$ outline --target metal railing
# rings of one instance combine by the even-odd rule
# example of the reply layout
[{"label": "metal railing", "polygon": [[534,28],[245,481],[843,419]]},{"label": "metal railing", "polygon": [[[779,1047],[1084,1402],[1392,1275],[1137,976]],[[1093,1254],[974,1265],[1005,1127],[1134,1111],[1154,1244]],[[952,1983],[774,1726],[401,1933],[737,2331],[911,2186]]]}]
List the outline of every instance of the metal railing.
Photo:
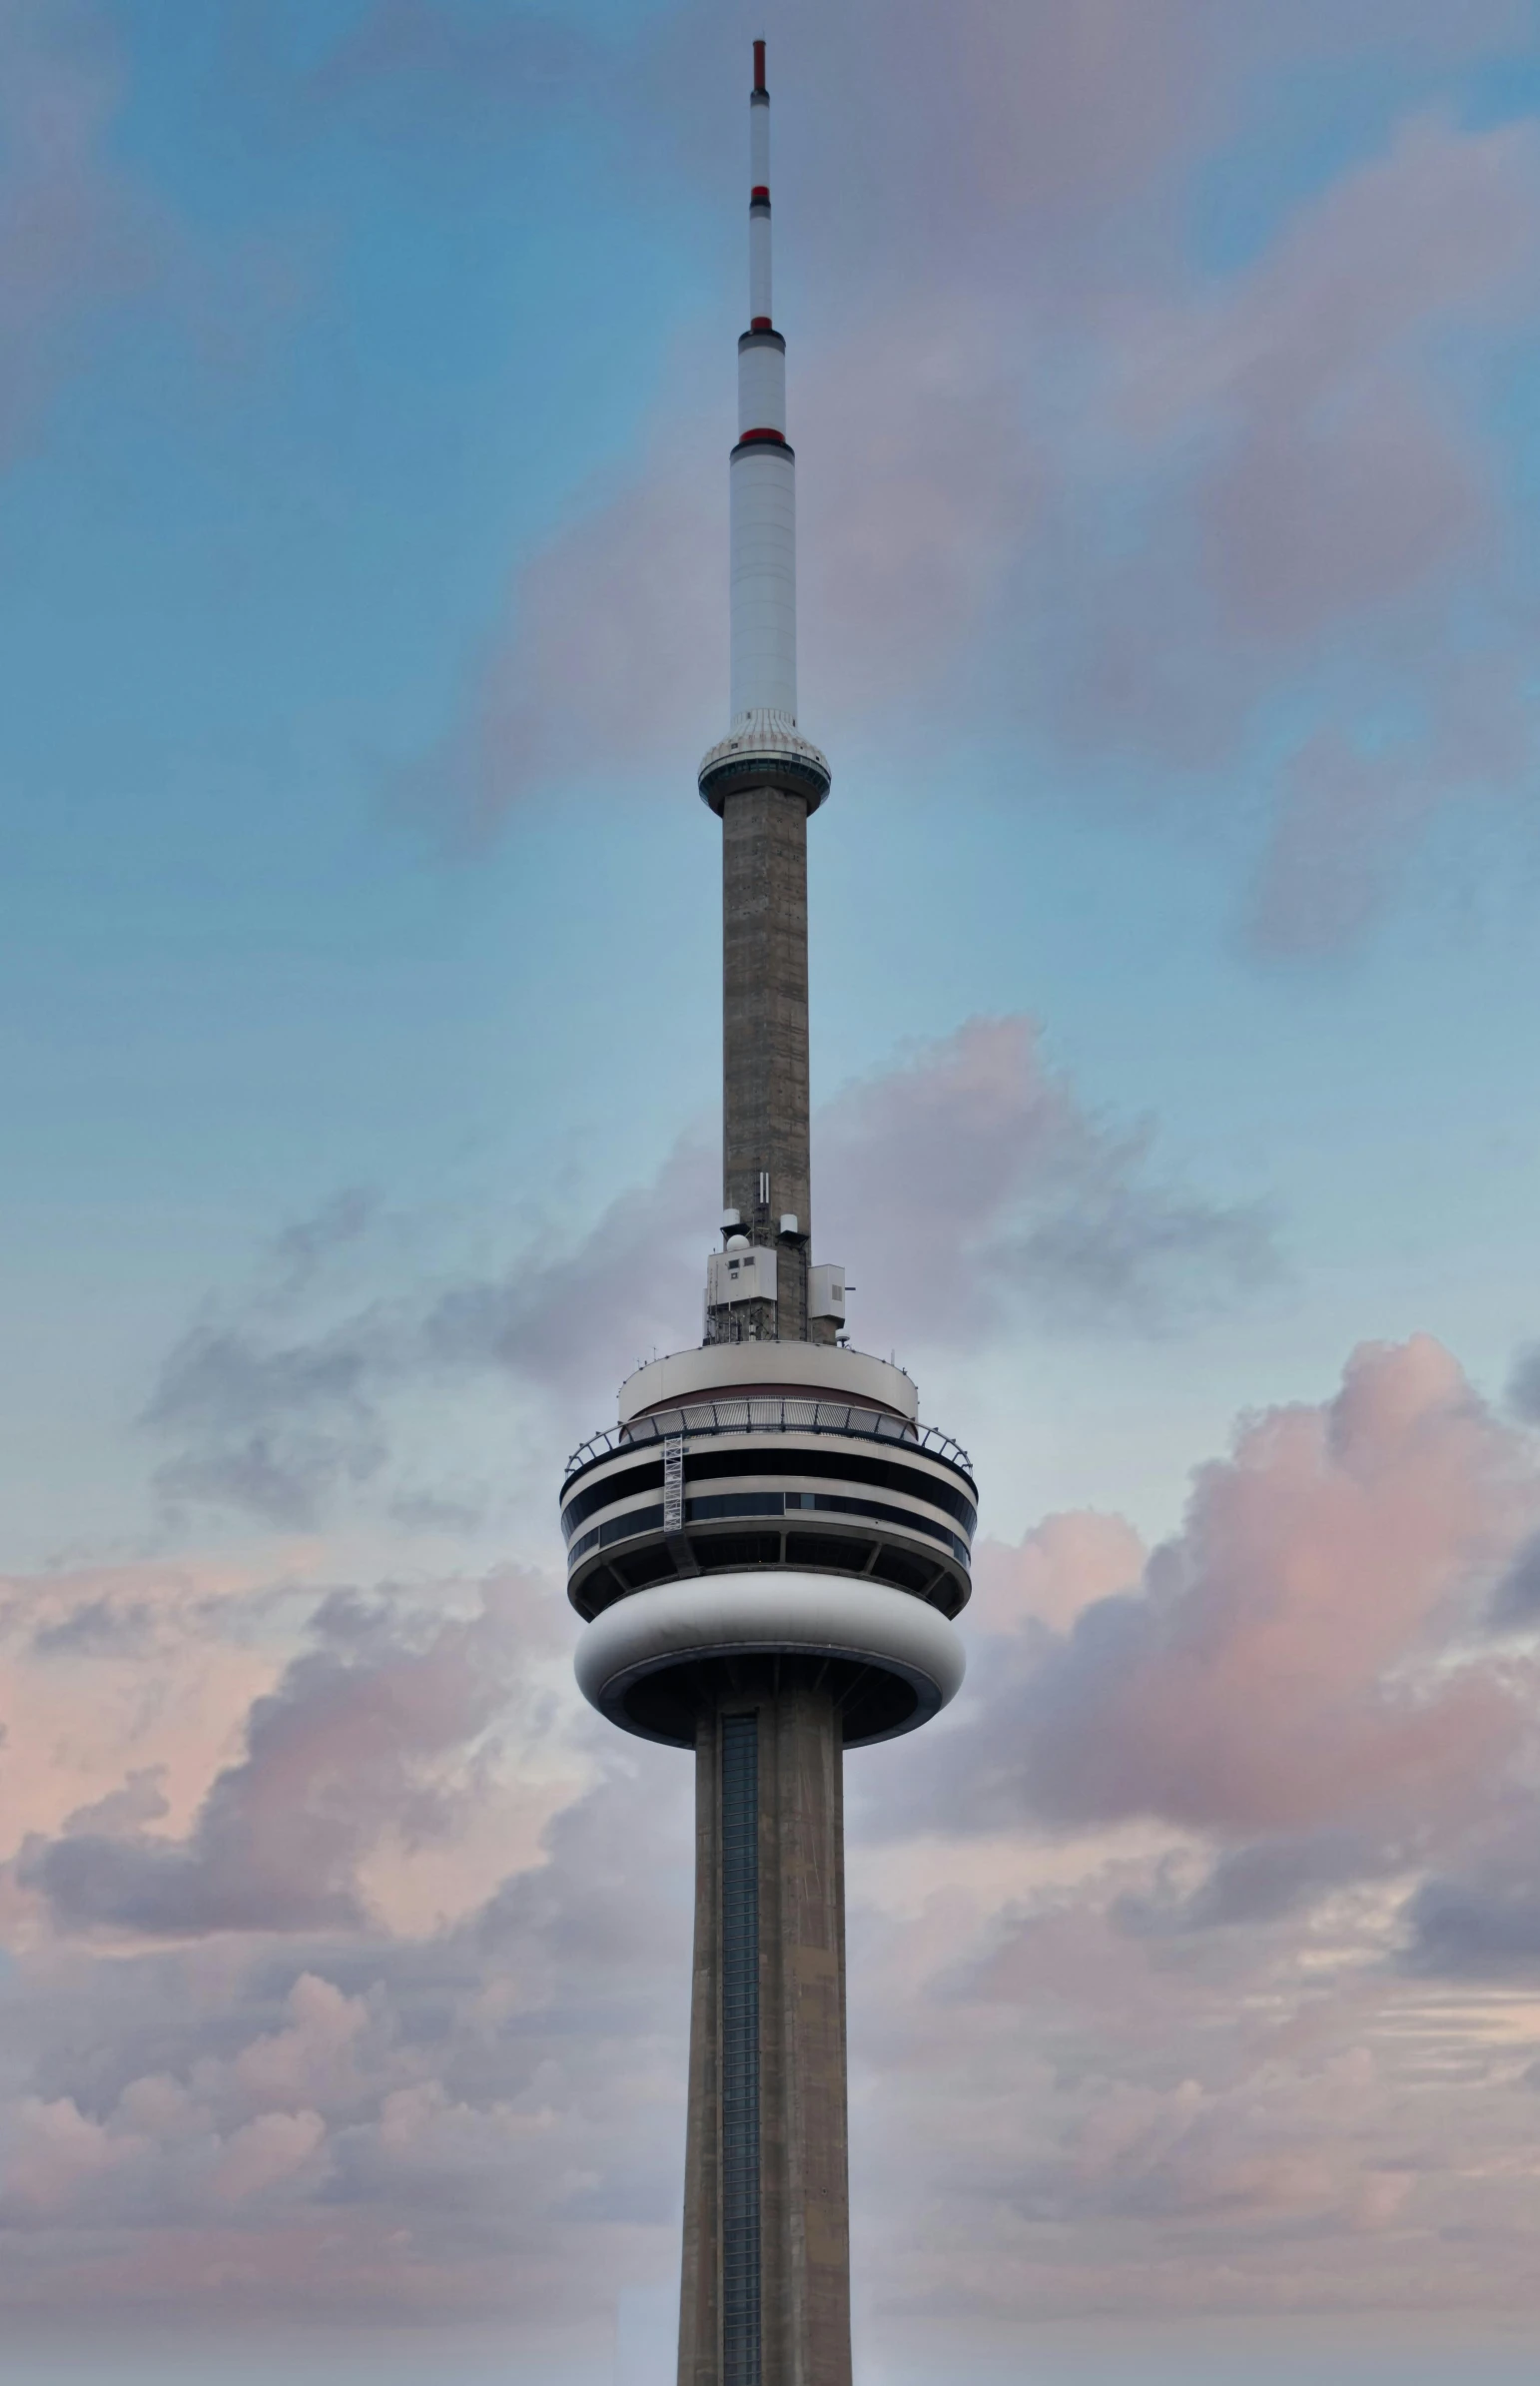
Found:
[{"label": "metal railing", "polygon": [[972,1462],[965,1448],[936,1427],[923,1427],[887,1412],[850,1403],[796,1398],[759,1397],[692,1403],[638,1417],[615,1428],[598,1431],[576,1449],[567,1461],[564,1483],[590,1463],[620,1451],[673,1437],[748,1432],[804,1432],[841,1434],[893,1444],[930,1454],[959,1469],[972,1481]]}]

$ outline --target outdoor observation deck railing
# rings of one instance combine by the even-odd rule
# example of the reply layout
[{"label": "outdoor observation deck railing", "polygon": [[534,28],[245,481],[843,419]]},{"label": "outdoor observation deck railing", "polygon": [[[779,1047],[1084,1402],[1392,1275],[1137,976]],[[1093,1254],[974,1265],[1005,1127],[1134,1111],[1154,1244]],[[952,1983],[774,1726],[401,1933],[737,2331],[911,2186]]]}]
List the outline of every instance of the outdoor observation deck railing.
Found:
[{"label": "outdoor observation deck railing", "polygon": [[881,1410],[856,1404],[818,1399],[772,1396],[691,1403],[643,1415],[590,1436],[567,1460],[562,1495],[574,1477],[586,1467],[623,1450],[674,1438],[723,1434],[804,1432],[843,1435],[895,1445],[929,1455],[956,1469],[972,1484],[972,1462],[967,1451],[950,1435]]}]

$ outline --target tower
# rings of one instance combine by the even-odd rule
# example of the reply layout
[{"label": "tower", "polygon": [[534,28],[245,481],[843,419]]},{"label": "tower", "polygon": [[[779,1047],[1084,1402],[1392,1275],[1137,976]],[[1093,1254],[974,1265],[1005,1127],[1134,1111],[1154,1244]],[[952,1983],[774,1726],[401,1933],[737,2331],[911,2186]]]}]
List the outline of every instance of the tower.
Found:
[{"label": "tower", "polygon": [[918,1419],[918,1391],[902,1368],[847,1346],[843,1268],[810,1263],[806,824],[830,791],[829,764],[796,726],[794,453],[786,438],[785,344],[771,317],[769,109],[764,42],[756,42],[750,112],[750,324],[739,345],[739,436],[730,456],[732,720],[699,769],[699,794],[723,824],[723,1245],[708,1256],[703,1341],[640,1367],[620,1388],[618,1421],[570,1459],[560,1498],[571,1602],[585,1622],[575,1667],[585,1697],[623,1730],[695,1752],[696,1897],[678,2386],[848,2386],[850,2371],[842,1780],[844,1751],[916,1729],[955,1695],[964,1667],[953,1619],[968,1599],[977,1495],[965,1451]]}]

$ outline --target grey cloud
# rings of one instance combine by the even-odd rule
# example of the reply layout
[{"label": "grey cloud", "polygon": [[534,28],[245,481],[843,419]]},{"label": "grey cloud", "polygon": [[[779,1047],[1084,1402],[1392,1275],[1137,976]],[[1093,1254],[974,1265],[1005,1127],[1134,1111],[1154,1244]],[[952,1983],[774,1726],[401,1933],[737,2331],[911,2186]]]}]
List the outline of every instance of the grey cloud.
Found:
[{"label": "grey cloud", "polygon": [[1289,1921],[1341,1887],[1380,1876],[1405,1862],[1362,1833],[1338,1830],[1263,1840],[1221,1850],[1204,1879],[1186,1895],[1131,1893],[1117,1901],[1112,1911],[1119,1924],[1136,1935],[1172,1935],[1221,1929],[1247,1929]]},{"label": "grey cloud", "polygon": [[1268,1218],[1258,1206],[1223,1206],[1155,1178],[1150,1164],[1152,1133],[1119,1131],[1086,1109],[1068,1078],[1047,1068],[1031,1021],[978,1019],[881,1077],[847,1089],[820,1119],[817,1147],[823,1213],[859,1260],[860,1318],[878,1338],[968,1346],[1023,1312],[1042,1325],[1067,1329],[1157,1330],[1227,1301],[1276,1269]]},{"label": "grey cloud", "polygon": [[430,1779],[431,1760],[468,1746],[496,1715],[508,1696],[515,1609],[528,1630],[528,1599],[508,1583],[487,1585],[477,1617],[443,1620],[339,1595],[322,1604],[312,1627],[314,1645],[294,1659],[276,1690],[256,1701],[247,1720],[247,1756],[215,1779],[186,1841],[121,1826],[136,1819],[115,1812],[111,1832],[79,1815],[61,1838],[26,1842],[16,1868],[21,1884],[45,1897],[60,1928],[167,1936],[361,1926],[368,1917],[357,1869],[384,1832],[391,1828],[430,1837],[445,1826],[451,1806]]},{"label": "grey cloud", "polygon": [[1491,1614],[1493,1623],[1499,1628],[1532,1628],[1540,1616],[1540,1534],[1523,1544],[1500,1579],[1493,1596]]},{"label": "grey cloud", "polygon": [[[1068,1077],[1047,1068],[1030,1020],[978,1020],[836,1096],[815,1121],[821,1247],[844,1247],[860,1288],[854,1328],[871,1346],[972,1347],[1021,1318],[1061,1331],[1162,1333],[1228,1304],[1278,1273],[1269,1217],[1259,1204],[1220,1204],[1155,1173],[1152,1129],[1121,1130],[1088,1111]],[[280,1340],[261,1298],[225,1321],[200,1325],[169,1353],[142,1421],[180,1446],[155,1477],[166,1499],[227,1504],[281,1525],[312,1524],[334,1496],[371,1485],[388,1472],[392,1403],[417,1386],[487,1378],[543,1394],[549,1415],[570,1415],[574,1435],[592,1425],[591,1401],[657,1348],[679,1348],[695,1337],[716,1196],[716,1163],[704,1143],[683,1141],[649,1183],[623,1192],[575,1243],[540,1234],[503,1271],[366,1305],[313,1335]]]},{"label": "grey cloud", "polygon": [[[240,1509],[280,1526],[311,1526],[337,1496],[363,1490],[385,1477],[392,1445],[391,1405],[415,1388],[488,1376],[545,1393],[577,1432],[585,1428],[592,1384],[611,1386],[659,1344],[671,1348],[688,1339],[699,1315],[704,1258],[717,1205],[714,1163],[703,1147],[685,1141],[669,1157],[651,1183],[624,1193],[576,1242],[545,1229],[499,1274],[425,1285],[420,1292],[368,1303],[307,1337],[295,1328],[282,1340],[261,1292],[223,1321],[194,1328],[168,1355],[140,1421],[150,1431],[181,1446],[156,1470],[156,1486],[168,1503],[203,1502]],[[394,1514],[437,1528],[464,1520],[468,1504],[444,1491],[391,1486]]]},{"label": "grey cloud", "polygon": [[1519,1352],[1514,1364],[1507,1391],[1508,1402],[1515,1412],[1527,1422],[1540,1423],[1540,1343],[1531,1343]]},{"label": "grey cloud", "polygon": [[400,144],[416,146],[446,137],[458,144],[470,137],[505,142],[510,123],[549,105],[558,89],[587,96],[604,84],[610,55],[579,29],[520,7],[494,13],[465,10],[450,0],[376,0],[319,56],[298,71],[262,43],[260,20],[251,28],[246,62],[260,72],[263,97],[289,124],[296,116],[314,130],[340,113],[370,117]]},{"label": "grey cloud", "polygon": [[327,1198],[311,1215],[289,1223],[274,1236],[267,1255],[278,1276],[277,1297],[289,1298],[303,1291],[337,1252],[363,1238],[379,1212],[379,1196],[367,1188],[346,1187]]},{"label": "grey cloud", "polygon": [[1404,1959],[1408,1969],[1420,1974],[1477,1980],[1540,1976],[1540,1883],[1532,1877],[1510,1882],[1485,1882],[1436,1877],[1423,1884],[1408,1902],[1405,1917],[1408,1936]]},{"label": "grey cloud", "polygon": [[1530,1729],[1522,1684],[1498,1658],[1444,1664],[1468,1626],[1471,1573],[1513,1534],[1516,1437],[1479,1405],[1450,1356],[1427,1336],[1396,1347],[1367,1345],[1353,1356],[1335,1398],[1244,1418],[1231,1456],[1199,1469],[1181,1531],[1153,1554],[1138,1593],[1096,1599],[1063,1637],[1043,1630],[996,1636],[950,1747],[913,1805],[899,1792],[890,1827],[912,1825],[929,1797],[938,1820],[957,1831],[1003,1830],[1030,1817],[1055,1830],[1156,1819],[1248,1849],[1275,1842],[1273,1854],[1243,1857],[1210,1886],[1210,1902],[1283,1894],[1288,1862],[1360,1840],[1383,1850],[1452,1841],[1493,1805]]},{"label": "grey cloud", "polygon": [[40,1626],[32,1636],[31,1648],[39,1656],[77,1657],[106,1655],[121,1656],[141,1653],[149,1647],[154,1628],[153,1612],[147,1603],[130,1601],[127,1605],[104,1596],[85,1601],[56,1622]]},{"label": "grey cloud", "polygon": [[266,1347],[253,1328],[240,1324],[196,1328],[170,1351],[140,1422],[160,1434],[185,1438],[186,1447],[157,1471],[156,1484],[167,1500],[212,1502],[242,1508],[280,1527],[314,1524],[326,1493],[340,1483],[368,1483],[384,1465],[387,1449],[371,1381],[390,1365],[390,1340],[372,1314],[315,1343]]},{"label": "grey cloud", "polygon": [[[665,2277],[676,2258],[689,1966],[692,1767],[672,1752],[625,1743],[591,1726],[597,1781],[547,1825],[539,1854],[461,1922],[396,1941],[360,1918],[154,1950],[31,1941],[7,1978],[0,2300],[109,2312],[165,2294],[175,2310],[403,2323],[494,2318],[517,2366],[528,2327],[603,2324],[617,2283]],[[853,1799],[851,1857],[855,2186],[876,2328],[891,2342],[922,2311],[949,2314],[952,2351],[983,2314],[1014,2326],[1051,2312],[1288,2311],[1300,2301],[1376,2310],[1418,2274],[1444,2295],[1440,2250],[1461,2230],[1460,2299],[1509,2293],[1533,2236],[1513,2212],[1534,2118],[1490,2053],[1388,1964],[1384,1926],[1360,1910],[1323,1938],[1290,1902],[1300,1877],[1349,1867],[1349,1837],[1329,1829],[1252,1839],[1230,1870],[1213,1928],[1129,1933],[1125,1898],[1158,1900],[1160,1856],[1044,1858],[1020,1807],[997,1810],[995,1855],[934,1844],[967,1824],[938,1802],[912,1811],[910,1848],[873,1836],[869,1804]],[[308,1656],[375,1674],[433,1649],[433,1622],[346,1588],[321,1603]],[[990,1763],[989,1734],[1030,1680],[1029,1648],[998,1709],[958,1711],[919,1740],[851,1762],[852,1790],[871,1772],[958,1774],[965,1806]],[[313,1826],[314,1775],[303,1757],[272,1769],[270,1826],[299,1844]],[[1336,1441],[1367,1482],[1385,1469],[1384,1434],[1368,1448],[1342,1417]],[[1001,1635],[974,1669],[980,1691],[1009,1671],[1014,1635]],[[345,1717],[335,1755],[351,1780],[362,1745]],[[1429,2064],[1440,2080],[1436,2149],[1424,2123]],[[1321,1624],[1340,1635],[1351,1613],[1328,1589]],[[1480,2181],[1495,2168],[1503,2191],[1494,2229]],[[1385,1403],[1405,1418],[1404,1376]]]},{"label": "grey cloud", "polygon": [[131,1771],[120,1789],[67,1815],[62,1828],[62,1836],[105,1838],[134,1835],[145,1826],[163,1820],[170,1810],[164,1791],[165,1766],[157,1764]]},{"label": "grey cloud", "polygon": [[[26,2245],[49,2227],[74,2307],[111,2308],[118,2282],[89,2268],[102,2246],[141,2256],[151,2243],[174,2255],[176,2308],[328,2313],[332,2318],[579,2322],[595,2303],[595,2265],[609,2282],[666,2266],[676,2223],[689,1954],[689,1766],[648,1750],[566,1806],[547,1832],[544,1861],[509,1880],[484,1909],[418,1940],[396,1940],[356,1925],[255,1941],[247,1958],[194,1946],[94,1963],[80,1956],[28,1966],[9,1992],[10,2053],[29,2058],[28,2097],[11,2103],[0,2237],[0,2304],[23,2292]],[[310,2214],[329,2251],[319,2263],[287,2227],[272,2223],[286,2208]],[[313,2153],[294,2163],[293,2115],[312,2112],[322,2125]],[[242,2247],[238,2281],[213,2254],[235,2231]],[[275,2151],[273,2184],[234,2191]],[[333,1624],[352,1635],[363,1619],[342,1608]]]},{"label": "grey cloud", "polygon": [[1292,958],[1318,956],[1342,949],[1362,934],[1399,877],[1419,828],[1438,804],[1438,793],[1421,764],[1404,750],[1388,754],[1359,751],[1335,729],[1309,739],[1286,766],[1269,844],[1253,892],[1247,930],[1258,952]]}]

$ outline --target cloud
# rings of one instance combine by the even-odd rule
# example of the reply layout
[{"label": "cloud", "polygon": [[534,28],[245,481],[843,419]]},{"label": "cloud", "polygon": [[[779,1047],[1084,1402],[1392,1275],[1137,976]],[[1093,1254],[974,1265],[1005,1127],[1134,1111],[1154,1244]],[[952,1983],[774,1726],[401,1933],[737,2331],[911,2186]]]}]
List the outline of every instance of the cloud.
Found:
[{"label": "cloud", "polygon": [[1254,892],[1248,928],[1258,950],[1282,956],[1322,955],[1349,945],[1362,933],[1400,874],[1414,838],[1436,807],[1439,793],[1404,747],[1390,752],[1364,753],[1334,728],[1317,732],[1290,759],[1283,777],[1278,809]]},{"label": "cloud", "polygon": [[555,783],[633,781],[690,760],[692,734],[702,753],[719,731],[717,696],[727,677],[723,574],[712,566],[726,544],[726,496],[702,467],[720,444],[704,436],[653,455],[638,482],[598,502],[521,571],[507,613],[471,676],[463,715],[441,746],[398,776],[391,799],[403,812],[446,825],[456,843],[478,842],[512,805]]},{"label": "cloud", "polygon": [[160,229],[142,191],[111,160],[106,133],[120,101],[121,71],[102,18],[86,6],[47,7],[34,0],[6,0],[0,12],[0,462],[9,461],[31,436],[52,391],[79,360],[103,311],[142,291],[157,278],[161,263]]},{"label": "cloud", "polygon": [[[950,1037],[913,1049],[895,1068],[842,1090],[814,1121],[820,1243],[859,1255],[857,1340],[918,1350],[974,1348],[1024,1317],[1045,1330],[1163,1333],[1233,1302],[1278,1272],[1268,1216],[1258,1205],[1223,1204],[1159,1178],[1153,1164],[1154,1128],[1119,1129],[1088,1110],[1068,1077],[1048,1068],[1032,1021],[974,1019]],[[316,1525],[339,1498],[388,1486],[399,1417],[415,1395],[500,1382],[510,1395],[539,1395],[544,1429],[591,1430],[594,1386],[611,1384],[654,1350],[681,1347],[698,1329],[706,1253],[717,1208],[715,1159],[693,1136],[675,1146],[649,1183],[623,1191],[575,1241],[565,1223],[541,1228],[502,1271],[430,1283],[420,1296],[372,1299],[306,1331],[304,1293],[329,1296],[321,1241],[280,1304],[263,1287],[243,1306],[197,1325],[165,1359],[141,1422],[175,1447],[155,1477],[166,1501],[226,1506],[282,1527]],[[442,1504],[415,1511],[405,1490],[395,1512],[442,1523]],[[356,1269],[369,1246],[349,1227],[349,1264]]]},{"label": "cloud", "polygon": [[1530,1423],[1540,1423],[1540,1343],[1531,1343],[1521,1350],[1514,1364],[1507,1393],[1509,1403],[1519,1417]]},{"label": "cloud", "polygon": [[247,1330],[214,1326],[196,1327],[169,1352],[141,1421],[154,1431],[193,1435],[193,1445],[159,1469],[158,1486],[168,1499],[209,1501],[241,1507],[277,1526],[305,1526],[317,1520],[322,1491],[340,1481],[363,1485],[380,1471],[387,1447],[369,1382],[371,1371],[388,1363],[388,1344],[378,1322],[366,1316],[318,1344],[263,1349]]},{"label": "cloud", "polygon": [[1540,264],[1534,233],[1540,150],[1527,122],[1474,133],[1431,115],[1402,123],[1382,156],[1361,162],[1302,210],[1255,263],[1173,303],[1131,301],[1120,313],[1116,398],[1087,459],[1104,480],[1070,477],[1061,497],[1073,578],[1038,695],[1056,708],[1061,734],[1093,756],[1136,755],[1183,776],[1243,771],[1265,790],[1270,825],[1246,913],[1253,946],[1269,954],[1319,955],[1359,940],[1443,806],[1512,796],[1532,767],[1528,608],[1514,571],[1503,449],[1474,395],[1529,320]]},{"label": "cloud", "polygon": [[[1268,829],[1240,913],[1253,951],[1309,959],[1360,941],[1448,806],[1478,799],[1506,820],[1532,766],[1532,609],[1512,533],[1521,502],[1491,394],[1534,309],[1540,146],[1528,120],[1471,129],[1442,98],[1438,78],[1522,44],[1510,8],[1474,11],[1451,38],[1424,8],[1228,12],[1223,24],[1191,0],[1067,11],[970,0],[940,34],[920,10],[793,11],[777,37],[797,76],[781,137],[806,271],[790,386],[802,487],[804,716],[835,755],[852,738],[898,751],[993,729],[1031,738],[1031,782],[1092,793],[1136,773],[1144,801],[1252,800]],[[541,550],[520,560],[443,739],[395,782],[394,798],[459,841],[480,836],[537,792],[671,774],[723,727],[725,505],[719,459],[730,416],[729,354],[692,334],[663,377],[673,392],[715,381],[721,403],[645,429],[628,477],[587,491]],[[1307,189],[1252,256],[1200,271],[1183,251],[1197,177],[1252,134],[1256,92],[1345,45],[1359,68],[1377,58],[1422,97],[1319,189]],[[645,173],[723,181],[725,31],[686,8],[628,50],[613,86],[594,62],[600,106],[651,93]]]},{"label": "cloud", "polygon": [[1522,1544],[1497,1584],[1492,1603],[1492,1619],[1500,1628],[1531,1628],[1540,1617],[1540,1535],[1535,1535]]},{"label": "cloud", "polygon": [[[312,2307],[334,2318],[581,2318],[592,2295],[594,2259],[613,2277],[648,2276],[666,2256],[677,2189],[688,1956],[688,1768],[663,1757],[643,1798],[622,1750],[610,1780],[573,1799],[487,1904],[414,1940],[356,1925],[290,1944],[263,1938],[94,1959],[35,1951],[9,1985],[8,2005],[40,2087],[0,2105],[0,2209],[21,2228],[51,2227],[52,2297],[65,2292],[75,2308],[164,2307],[187,2315],[228,2305],[286,2315]],[[0,2306],[28,2299],[27,2271],[14,2235],[0,2251]],[[320,2229],[331,2251],[319,2268],[305,2250]]]},{"label": "cloud", "polygon": [[[1032,1814],[1055,1826],[1104,1826],[1152,1818],[1227,1840],[1294,1842],[1294,1856],[1246,1857],[1251,1875],[1332,1847],[1332,1833],[1413,1843],[1479,1816],[1527,1739],[1527,1714],[1512,1672],[1462,1644],[1536,1501],[1512,1435],[1482,1407],[1448,1353],[1422,1336],[1402,1345],[1359,1349],[1330,1403],[1273,1410],[1243,1421],[1231,1456],[1199,1469],[1181,1533],[1151,1556],[1141,1589],[1084,1605],[1064,1639],[1027,1638],[990,1676],[973,1765],[950,1799],[949,1813],[984,1830]],[[1210,1898],[1238,1893],[1238,1875],[1210,1884]]]},{"label": "cloud", "polygon": [[1086,1607],[1139,1585],[1148,1555],[1139,1534],[1121,1516],[1084,1511],[1052,1513],[1013,1546],[986,1538],[977,1550],[970,1624],[999,1635],[1017,1635],[1038,1625],[1066,1634]]},{"label": "cloud", "polygon": [[167,325],[192,338],[202,363],[248,362],[253,337],[290,304],[289,272],[273,244],[207,244],[141,170],[120,127],[131,87],[120,15],[89,0],[0,0],[0,469],[10,465],[38,439],[56,394],[92,364],[124,323]]},{"label": "cloud", "polygon": [[1398,1865],[1370,1835],[1330,1828],[1310,1833],[1280,1836],[1222,1850],[1196,1887],[1171,1891],[1166,1883],[1155,1897],[1132,1895],[1119,1901],[1116,1912],[1121,1925],[1135,1932],[1182,1932],[1256,1927],[1290,1919],[1338,1889],[1406,1868],[1405,1854]]},{"label": "cloud", "polygon": [[308,2110],[295,2113],[267,2112],[237,2130],[223,2148],[209,2181],[211,2193],[224,2202],[241,2202],[284,2185],[296,2189],[314,2164],[326,2137],[326,2125],[318,2113]]},{"label": "cloud", "polygon": [[134,1655],[147,1653],[154,1631],[154,1612],[148,1601],[116,1600],[105,1594],[82,1601],[54,1621],[39,1623],[33,1637],[33,1650],[38,1656]]},{"label": "cloud", "polygon": [[1126,413],[1135,431],[1157,439],[1205,426],[1218,435],[1200,451],[1196,530],[1212,586],[1242,639],[1290,644],[1369,605],[1401,594],[1457,555],[1492,513],[1466,423],[1450,410],[1431,362],[1462,325],[1511,319],[1533,293],[1537,257],[1530,212],[1540,159],[1528,125],[1471,135],[1433,118],[1404,123],[1386,154],[1351,172],[1300,213],[1251,272],[1131,337],[1124,358]]},{"label": "cloud", "polygon": [[1413,1972],[1479,1980],[1540,1977],[1540,1882],[1532,1862],[1472,1879],[1436,1876],[1422,1884],[1408,1901],[1406,1963]]},{"label": "cloud", "polygon": [[[1199,1470],[1183,1531],[1152,1556],[1117,1517],[1057,1515],[981,1558],[965,1695],[926,1735],[849,1761],[854,2190],[879,2335],[1058,2315],[1531,2308],[1532,2128],[1532,2021],[1512,1988],[1534,1979],[1533,1683],[1525,1651],[1485,1629],[1492,1589],[1534,1528],[1531,1444],[1484,1409],[1436,1343],[1356,1353],[1334,1398],[1243,1418],[1230,1453]],[[16,1869],[0,2109],[0,2307],[362,2318],[577,2329],[621,2283],[658,2280],[675,2260],[691,1918],[690,1766],[607,1733],[577,1710],[565,1663],[573,1628],[553,1592],[446,1584],[376,1594],[215,1578],[192,1568],[12,1585],[0,1617],[16,1736],[3,1779],[48,1815]],[[203,1694],[201,1775],[189,1792],[182,1712],[215,1640],[257,1641],[266,1672]],[[36,1626],[98,1603],[147,1609],[155,1655],[131,1657],[112,1633],[40,1652]],[[135,1677],[138,1709],[92,1691],[89,1776],[53,1697]]]},{"label": "cloud", "polygon": [[[15,1870],[20,1887],[43,1898],[59,1928],[149,1936],[358,1927],[370,1912],[361,1869],[382,1841],[395,1835],[409,1844],[447,1837],[459,1803],[475,1794],[474,1745],[507,1706],[518,1625],[529,1632],[529,1587],[509,1578],[484,1585],[475,1614],[445,1618],[334,1596],[317,1609],[310,1646],[294,1657],[274,1689],[256,1700],[246,1721],[244,1758],[215,1777],[184,1840],[140,1827],[119,1801],[106,1817],[75,1814],[60,1837],[24,1842]],[[164,1802],[145,1798],[138,1821],[158,1820]]]},{"label": "cloud", "polygon": [[358,2088],[357,2047],[373,2020],[369,2003],[363,1996],[347,1996],[330,1982],[311,1973],[302,1973],[288,1994],[288,2025],[281,2031],[260,2037],[243,2048],[233,2064],[233,2079],[261,2107],[308,2107],[313,2099],[333,2103],[348,2100]]},{"label": "cloud", "polygon": [[1068,1078],[1048,1068],[1032,1021],[976,1018],[883,1075],[845,1090],[818,1120],[815,1144],[824,1213],[859,1257],[862,1329],[931,1346],[969,1347],[1017,1316],[1062,1329],[1151,1331],[1235,1297],[1275,1269],[1268,1221],[1260,1209],[1221,1205],[1155,1180],[1150,1165],[1153,1129],[1117,1130],[1088,1111]]}]

